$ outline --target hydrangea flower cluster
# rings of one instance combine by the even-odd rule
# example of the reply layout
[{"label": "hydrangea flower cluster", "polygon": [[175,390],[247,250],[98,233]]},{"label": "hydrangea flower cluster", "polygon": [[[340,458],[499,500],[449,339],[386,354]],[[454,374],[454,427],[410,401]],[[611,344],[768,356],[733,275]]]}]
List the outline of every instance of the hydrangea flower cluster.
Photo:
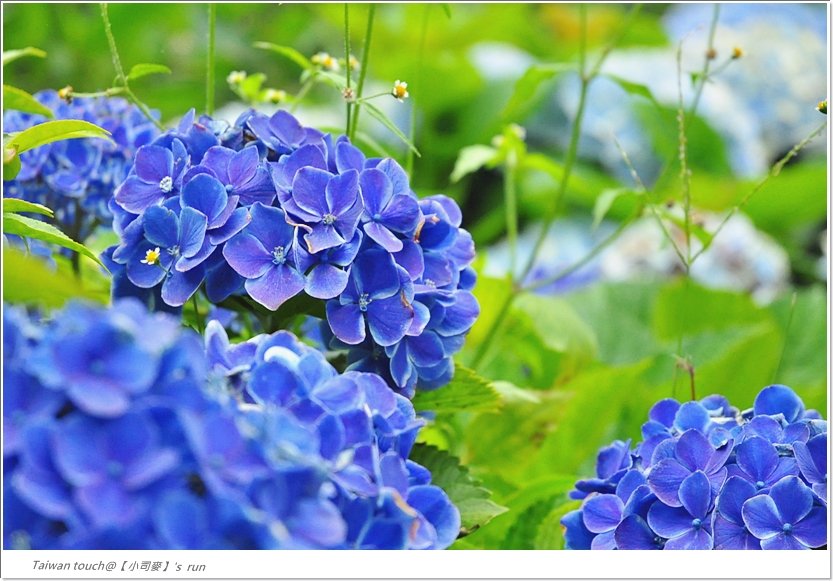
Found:
[{"label": "hydrangea flower cluster", "polygon": [[[136,151],[159,135],[156,127],[138,108],[119,98],[74,98],[68,103],[54,91],[48,90],[33,95],[39,102],[54,112],[54,119],[63,120],[75,119],[87,121],[102,127],[110,132],[112,141],[97,139],[74,139],[55,142],[24,152],[20,155],[21,169],[15,180],[4,182],[4,196],[18,198],[44,205],[52,209],[63,230],[79,241],[88,238],[99,224],[110,225],[112,214],[108,206],[115,187],[124,180],[131,168]],[[9,110],[3,114],[4,132],[17,132],[47,121],[45,116]]]},{"label": "hydrangea flower cluster", "polygon": [[632,448],[630,441],[617,441],[599,451],[596,478],[578,481],[570,497],[584,500],[580,509],[570,512],[562,519],[567,549],[634,549],[743,550],[812,549],[827,545],[827,424],[815,410],[806,410],[800,398],[789,387],[771,384],[757,395],[752,409],[741,412],[720,395],[681,404],[673,399],[660,400],[650,411],[649,421],[642,425],[643,441]]},{"label": "hydrangea flower cluster", "polygon": [[462,216],[457,203],[443,195],[417,199],[402,168],[392,159],[367,158],[343,136],[336,138],[303,126],[287,112],[279,111],[270,117],[248,110],[230,127],[205,117],[195,120],[192,111],[178,126],[137,151],[134,169],[116,191],[112,206],[121,243],[106,254],[114,266],[116,294],[152,295],[157,306],[180,307],[204,284],[208,300],[218,304],[233,295],[246,295],[271,312],[301,293],[326,302],[326,318],[335,342],[348,349],[357,369],[382,373],[397,390],[411,394],[417,384],[430,389],[447,382],[453,372],[452,355],[462,347],[462,340],[480,312],[471,291],[477,277],[470,265],[475,255],[471,235],[460,227]]},{"label": "hydrangea flower cluster", "polygon": [[284,331],[231,346],[220,324],[210,322],[203,346],[197,334],[182,329],[174,316],[148,312],[137,300],[125,299],[107,311],[76,302],[38,326],[23,311],[6,305],[4,313],[4,547],[42,549],[272,549],[444,549],[458,536],[460,515],[441,488],[431,485],[431,472],[407,458],[422,423],[407,399],[392,392],[377,375],[353,372],[339,375],[320,353]]}]

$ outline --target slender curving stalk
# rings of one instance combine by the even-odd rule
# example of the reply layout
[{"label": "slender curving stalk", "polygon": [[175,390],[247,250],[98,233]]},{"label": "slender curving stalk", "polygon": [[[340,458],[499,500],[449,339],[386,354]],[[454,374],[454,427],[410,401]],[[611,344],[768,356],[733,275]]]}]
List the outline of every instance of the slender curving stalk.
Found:
[{"label": "slender curving stalk", "polygon": [[[414,83],[418,92],[422,89],[422,79],[423,75],[429,13],[431,5],[429,4],[424,5],[423,16],[420,33],[420,40],[418,52],[417,67]],[[416,128],[416,101],[412,95],[410,113],[409,132],[408,136],[410,143],[414,143]],[[413,174],[413,169],[415,158],[415,154],[412,148],[408,148],[405,170],[410,178]]]},{"label": "slender curving stalk", "polygon": [[361,110],[361,102],[365,79],[367,71],[371,46],[372,33],[376,7],[376,4],[369,4],[368,18],[363,47],[362,59],[361,61],[358,81],[355,93],[356,99],[356,106],[354,107],[352,125],[347,136],[353,141],[357,130],[359,114]]},{"label": "slender curving stalk", "polygon": [[345,53],[346,83],[345,95],[346,103],[346,119],[345,134],[349,135],[351,126],[352,99],[347,97],[351,92],[351,70],[349,26],[349,3],[344,3],[344,47]]},{"label": "slender curving stalk", "polygon": [[510,255],[509,270],[509,278],[514,284],[515,280],[517,255],[518,221],[517,198],[517,156],[512,150],[506,163],[504,179],[504,193],[506,216],[507,235]]},{"label": "slender curving stalk", "polygon": [[206,114],[212,116],[214,112],[215,102],[215,46],[216,24],[216,4],[212,3],[208,5],[208,37],[206,83]]},{"label": "slender curving stalk", "polygon": [[149,108],[141,101],[136,96],[129,87],[128,79],[124,72],[118,52],[109,17],[107,3],[100,4],[102,18],[112,60],[116,71],[117,79],[122,86],[125,95],[128,100],[138,107],[143,114],[161,130],[165,128],[162,125],[152,114]]}]

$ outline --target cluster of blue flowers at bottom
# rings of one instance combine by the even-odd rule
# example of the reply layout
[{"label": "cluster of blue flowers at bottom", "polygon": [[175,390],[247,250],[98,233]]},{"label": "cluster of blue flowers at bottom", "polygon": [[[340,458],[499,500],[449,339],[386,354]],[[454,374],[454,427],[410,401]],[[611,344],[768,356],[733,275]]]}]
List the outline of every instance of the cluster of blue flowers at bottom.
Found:
[{"label": "cluster of blue flowers at bottom", "polygon": [[[68,102],[58,96],[57,92],[50,90],[34,94],[36,100],[51,110],[56,120],[84,120],[110,131],[111,140],[87,138],[58,141],[23,152],[20,156],[21,170],[14,180],[3,181],[4,196],[42,204],[52,209],[61,228],[75,239],[82,241],[89,237],[98,225],[109,225],[113,218],[109,205],[114,190],[127,176],[133,164],[133,158],[139,148],[150,143],[160,133],[155,125],[135,106],[120,98],[75,98]],[[21,131],[47,121],[46,116],[10,110],[3,113],[3,130],[8,133]]]},{"label": "cluster of blue flowers at bottom", "polygon": [[148,312],[137,300],[123,300],[106,310],[76,302],[42,323],[13,306],[4,307],[4,547],[22,549],[267,549],[435,549],[450,546],[460,530],[460,514],[441,489],[431,484],[431,472],[407,458],[422,423],[407,399],[392,392],[378,376],[365,373],[339,373],[317,352],[286,332],[260,336],[232,346],[219,323],[211,322],[203,341],[168,314]]},{"label": "cluster of blue flowers at bottom", "polygon": [[216,305],[233,296],[248,297],[272,312],[300,293],[324,302],[329,331],[350,357],[363,370],[378,372],[397,390],[411,396],[417,386],[429,389],[448,383],[453,372],[452,355],[462,347],[463,339],[479,314],[479,307],[471,292],[477,276],[470,265],[475,254],[472,236],[461,227],[462,215],[455,201],[442,195],[419,199],[410,188],[407,174],[394,159],[368,158],[344,136],[336,138],[304,126],[284,110],[270,117],[248,110],[232,127],[189,112],[178,126],[137,151],[133,171],[117,189],[111,204],[120,244],[104,253],[114,275],[115,296],[137,296],[159,309],[180,308],[204,285],[206,297]]},{"label": "cluster of blue flowers at bottom", "polygon": [[827,545],[827,424],[816,411],[806,410],[800,398],[788,386],[770,385],[758,393],[752,409],[741,412],[720,395],[681,404],[673,399],[660,400],[652,409],[642,429],[644,440],[632,449],[630,441],[617,441],[599,451],[596,478],[578,481],[570,497],[583,500],[581,508],[562,517],[567,549],[621,549],[753,550],[814,549]]}]

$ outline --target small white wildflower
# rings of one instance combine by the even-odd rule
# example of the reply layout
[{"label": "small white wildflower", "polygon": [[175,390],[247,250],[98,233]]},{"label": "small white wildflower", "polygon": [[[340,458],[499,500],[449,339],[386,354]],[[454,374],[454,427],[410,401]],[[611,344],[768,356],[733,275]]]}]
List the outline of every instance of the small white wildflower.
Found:
[{"label": "small white wildflower", "polygon": [[407,89],[408,83],[400,80],[396,80],[391,93],[398,101],[402,102],[409,97],[409,93]]}]

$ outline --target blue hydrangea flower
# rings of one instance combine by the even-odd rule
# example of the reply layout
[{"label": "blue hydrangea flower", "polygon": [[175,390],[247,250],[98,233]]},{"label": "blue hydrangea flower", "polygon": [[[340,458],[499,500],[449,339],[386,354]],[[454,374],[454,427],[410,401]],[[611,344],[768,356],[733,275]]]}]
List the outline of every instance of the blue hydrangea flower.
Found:
[{"label": "blue hydrangea flower", "polygon": [[632,455],[629,444],[618,441],[600,451],[596,478],[578,481],[571,497],[585,499],[581,509],[562,518],[567,549],[683,549],[754,550],[818,548],[826,543],[826,465],[827,425],[817,412],[805,410],[803,402],[788,386],[776,385],[766,387],[757,395],[753,409],[741,411],[717,394],[695,402],[660,401],[651,408],[648,421],[642,426],[643,438]]},{"label": "blue hydrangea flower", "polygon": [[796,476],[788,476],[773,486],[768,495],[755,496],[744,503],[742,509],[743,520],[750,532],[761,541],[761,547],[766,550],[781,549],[800,549],[817,548],[826,544],[826,507],[814,506],[812,492]]}]

